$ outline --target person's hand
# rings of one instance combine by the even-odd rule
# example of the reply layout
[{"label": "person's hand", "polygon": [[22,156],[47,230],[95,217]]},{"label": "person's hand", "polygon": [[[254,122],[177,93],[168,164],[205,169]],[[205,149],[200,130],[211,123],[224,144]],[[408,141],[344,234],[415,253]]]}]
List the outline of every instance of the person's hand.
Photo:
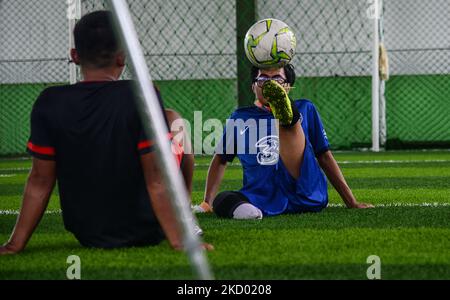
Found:
[{"label": "person's hand", "polygon": [[8,243],[1,246],[0,247],[0,255],[6,255],[15,254],[19,253],[22,249],[15,247],[9,243]]},{"label": "person's hand", "polygon": [[201,249],[208,251],[212,251],[214,250],[214,246],[212,244],[206,243],[202,243],[201,247],[203,248]]},{"label": "person's hand", "polygon": [[366,203],[361,203],[357,202],[353,204],[349,208],[367,209],[365,208],[374,208],[374,205]]},{"label": "person's hand", "polygon": [[194,205],[191,207],[194,214],[195,213],[211,213],[213,212],[211,206],[205,201],[202,202],[202,203],[198,205]]},{"label": "person's hand", "polygon": [[[204,243],[201,243],[201,246],[202,250],[211,251],[215,250],[214,249],[214,246],[212,244],[206,243],[202,242]],[[179,251],[183,251],[184,249],[184,247],[180,246],[173,246],[174,250]]]}]

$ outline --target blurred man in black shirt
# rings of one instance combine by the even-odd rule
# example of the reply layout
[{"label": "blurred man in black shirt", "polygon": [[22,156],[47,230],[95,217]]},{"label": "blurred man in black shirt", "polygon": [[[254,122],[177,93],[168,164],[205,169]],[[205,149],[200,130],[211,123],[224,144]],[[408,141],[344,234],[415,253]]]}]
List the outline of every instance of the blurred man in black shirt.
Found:
[{"label": "blurred man in black shirt", "polygon": [[[21,212],[9,242],[0,248],[0,254],[15,253],[23,250],[46,209],[51,194],[57,178],[65,228],[74,234],[82,245],[88,247],[111,248],[135,246],[156,245],[166,237],[173,248],[179,249],[183,247],[180,229],[173,213],[155,156],[151,139],[145,135],[133,97],[132,81],[118,81],[125,65],[125,55],[113,31],[111,14],[104,10],[85,15],[77,24],[74,31],[76,49],[72,49],[71,55],[74,62],[80,65],[84,80],[76,84],[48,88],[41,93],[34,105],[31,115],[31,135],[26,149],[33,157],[33,165],[26,185]],[[193,155],[184,155],[178,152],[177,156],[189,191],[191,183],[193,168]],[[167,111],[166,120],[170,122],[179,117],[174,111]],[[171,138],[169,129],[167,137]],[[204,244],[208,250],[210,245]]]}]

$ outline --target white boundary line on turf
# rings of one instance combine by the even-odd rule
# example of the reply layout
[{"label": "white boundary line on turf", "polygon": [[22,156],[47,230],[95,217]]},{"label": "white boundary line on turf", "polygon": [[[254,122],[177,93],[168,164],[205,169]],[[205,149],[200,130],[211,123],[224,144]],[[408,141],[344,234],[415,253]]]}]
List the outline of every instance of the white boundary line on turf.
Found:
[{"label": "white boundary line on turf", "polygon": [[[388,203],[372,204],[376,207],[374,208],[381,207],[449,207],[450,203],[440,203],[436,202],[430,203],[403,203],[399,202],[397,203]],[[328,207],[345,207],[345,205],[343,204],[339,204],[331,203],[333,204],[328,204],[327,208]]]},{"label": "white boundary line on turf", "polygon": [[[17,215],[19,214],[19,210],[0,210],[0,216],[3,215]],[[49,210],[45,211],[45,214],[60,214],[62,212],[59,208],[59,210]]]},{"label": "white boundary line on turf", "polygon": [[[339,161],[338,159],[337,163],[340,164],[397,164],[418,163],[433,163],[450,162],[450,160],[371,160],[349,161],[347,160],[343,161]],[[232,163],[228,166],[239,166],[242,164],[238,163]],[[195,164],[195,166],[209,166],[209,164]]]},{"label": "white boundary line on turf", "polygon": [[[399,164],[418,163],[433,163],[450,162],[450,160],[370,160],[350,161],[347,160],[343,161],[337,161],[338,164]],[[201,167],[205,166],[209,166],[209,164],[197,164],[196,162],[195,166],[199,166]],[[239,166],[242,164],[238,163],[232,163],[228,165],[231,166]]]},{"label": "white boundary line on turf", "polygon": [[445,162],[450,162],[450,160],[363,160],[361,161],[338,161],[338,164],[382,164],[384,163],[391,164],[400,163],[398,164],[407,163],[426,163]]},{"label": "white boundary line on turf", "polygon": [[[440,203],[436,202],[430,203],[403,203],[397,202],[399,203],[374,204],[375,208],[384,207],[382,208],[391,207],[431,207],[435,208],[442,207],[450,207],[450,203]],[[19,214],[19,210],[0,210],[0,216],[3,215],[17,215]],[[343,204],[338,204],[332,203],[327,206],[327,207],[334,208],[338,208],[345,207],[345,205]],[[48,210],[44,213],[46,214],[59,214],[63,211],[59,210]]]},{"label": "white boundary line on turf", "polygon": [[[340,164],[397,164],[420,163],[431,163],[450,162],[450,160],[444,160],[446,159],[442,160],[371,160],[349,161],[348,160],[342,161],[336,161]],[[0,172],[25,171],[29,171],[32,169],[29,167],[21,167],[19,168],[0,168]],[[195,166],[198,167],[207,167],[211,164],[207,163],[196,163]],[[241,163],[231,163],[227,166],[241,166]],[[10,175],[9,173],[4,175]]]},{"label": "white boundary line on turf", "polygon": [[32,169],[29,167],[21,167],[19,168],[0,168],[0,172],[3,171],[28,171]]}]

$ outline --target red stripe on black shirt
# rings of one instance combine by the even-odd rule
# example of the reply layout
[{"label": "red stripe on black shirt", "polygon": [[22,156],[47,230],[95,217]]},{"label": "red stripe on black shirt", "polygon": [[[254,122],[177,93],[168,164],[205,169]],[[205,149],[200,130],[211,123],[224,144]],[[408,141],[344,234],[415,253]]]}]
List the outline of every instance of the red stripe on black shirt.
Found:
[{"label": "red stripe on black shirt", "polygon": [[28,142],[27,146],[30,151],[43,155],[49,155],[54,156],[56,152],[54,147],[45,147],[32,144],[34,143]]}]

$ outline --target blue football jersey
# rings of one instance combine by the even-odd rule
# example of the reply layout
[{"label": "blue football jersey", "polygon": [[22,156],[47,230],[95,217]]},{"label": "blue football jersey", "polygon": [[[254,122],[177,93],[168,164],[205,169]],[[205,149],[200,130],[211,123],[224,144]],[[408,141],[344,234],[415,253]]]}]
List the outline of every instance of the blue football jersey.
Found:
[{"label": "blue football jersey", "polygon": [[237,109],[231,115],[226,124],[221,142],[216,149],[216,153],[221,155],[223,161],[231,162],[237,156],[241,163],[243,170],[243,187],[239,191],[247,197],[251,203],[259,208],[267,215],[276,215],[284,212],[292,205],[321,205],[328,200],[326,180],[316,160],[315,156],[329,150],[329,143],[318,112],[315,107],[310,101],[302,99],[294,102],[300,114],[300,120],[306,139],[306,143],[304,159],[301,167],[306,169],[296,181],[285,172],[281,172],[284,166],[279,156],[279,140],[276,128],[276,121],[269,110],[256,106]]}]

